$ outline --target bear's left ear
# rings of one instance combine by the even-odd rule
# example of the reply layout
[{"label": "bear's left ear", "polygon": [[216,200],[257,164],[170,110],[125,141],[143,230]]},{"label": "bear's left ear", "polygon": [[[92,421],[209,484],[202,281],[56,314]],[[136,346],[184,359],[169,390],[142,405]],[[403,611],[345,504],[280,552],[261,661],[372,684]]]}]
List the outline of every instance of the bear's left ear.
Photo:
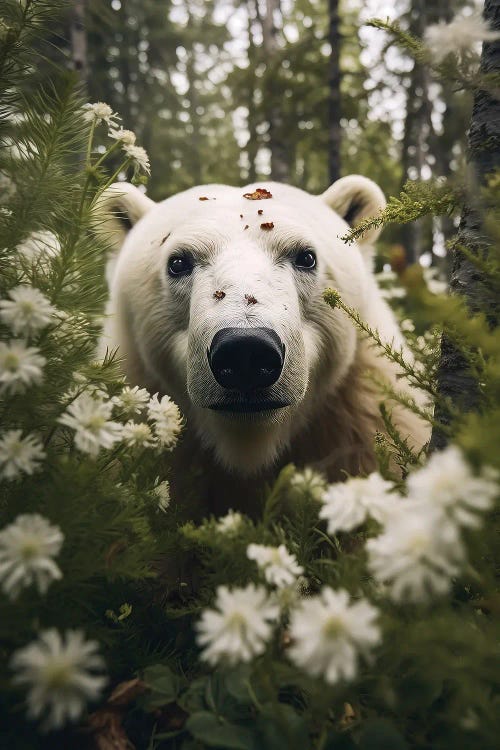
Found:
[{"label": "bear's left ear", "polygon": [[136,187],[128,182],[115,183],[105,190],[100,198],[96,213],[98,218],[96,231],[104,233],[113,248],[117,250],[121,247],[128,232],[138,221],[156,205],[154,201],[149,198]]},{"label": "bear's left ear", "polygon": [[[381,189],[371,180],[359,175],[351,175],[342,178],[333,183],[320,197],[324,202],[344,219],[352,228],[363,219],[377,215],[386,205],[386,199]],[[381,228],[374,228],[367,231],[358,241],[359,245],[373,244],[381,232]]]}]

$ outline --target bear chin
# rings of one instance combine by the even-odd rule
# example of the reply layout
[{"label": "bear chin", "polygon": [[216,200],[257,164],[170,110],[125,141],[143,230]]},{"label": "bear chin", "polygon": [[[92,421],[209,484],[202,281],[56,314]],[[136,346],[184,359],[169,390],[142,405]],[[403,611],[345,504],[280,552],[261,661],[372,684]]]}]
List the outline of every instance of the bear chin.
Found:
[{"label": "bear chin", "polygon": [[230,473],[249,476],[257,474],[272,466],[289,446],[290,440],[290,408],[282,408],[276,410],[246,414],[239,413],[209,412],[205,409],[199,411],[195,418],[197,435],[204,448],[212,452],[219,464]]}]

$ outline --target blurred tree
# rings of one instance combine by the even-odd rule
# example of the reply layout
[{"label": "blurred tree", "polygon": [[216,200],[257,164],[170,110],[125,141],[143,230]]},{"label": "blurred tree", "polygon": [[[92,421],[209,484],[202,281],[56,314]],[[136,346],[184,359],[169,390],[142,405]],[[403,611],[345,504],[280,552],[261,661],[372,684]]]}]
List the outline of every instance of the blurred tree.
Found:
[{"label": "blurred tree", "polygon": [[86,0],[74,0],[71,16],[71,55],[74,68],[78,72],[83,85],[87,85],[88,75],[87,42],[87,35],[85,27],[86,7]]},{"label": "blurred tree", "polygon": [[329,78],[328,82],[329,88],[328,129],[328,153],[329,181],[333,182],[341,177],[341,114],[342,110],[340,56],[341,38],[339,28],[339,0],[329,0],[329,42],[330,46],[329,69]]},{"label": "blurred tree", "polygon": [[[491,277],[483,271],[488,265],[491,241],[489,237],[490,228],[484,224],[484,206],[479,206],[480,188],[487,186],[489,177],[500,170],[500,102],[493,85],[478,89],[475,95],[468,140],[471,171],[469,193],[461,218],[457,240],[453,249],[450,288],[456,294],[464,295],[471,313],[483,312],[492,328],[498,325],[500,307],[497,288],[491,284]],[[481,408],[478,383],[478,374],[456,342],[444,335],[442,342],[438,379],[440,395],[449,399],[462,413]],[[500,75],[500,40],[484,43],[481,59],[481,73],[485,76]],[[491,28],[500,32],[500,5],[497,0],[485,0],[484,16]],[[444,432],[435,427],[431,443],[432,449],[440,449],[448,442]],[[438,407],[437,416],[442,421],[447,422],[446,417]]]}]

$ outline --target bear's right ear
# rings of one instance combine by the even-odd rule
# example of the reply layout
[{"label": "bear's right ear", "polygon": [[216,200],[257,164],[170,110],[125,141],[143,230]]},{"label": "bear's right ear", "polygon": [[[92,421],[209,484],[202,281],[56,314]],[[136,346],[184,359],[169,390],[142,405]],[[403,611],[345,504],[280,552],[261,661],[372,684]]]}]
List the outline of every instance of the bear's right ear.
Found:
[{"label": "bear's right ear", "polygon": [[105,190],[99,201],[97,212],[98,218],[97,232],[104,234],[114,249],[117,250],[121,247],[128,232],[147,212],[157,204],[149,198],[136,187],[129,183],[118,181]]},{"label": "bear's right ear", "polygon": [[[352,227],[364,219],[375,216],[386,207],[386,200],[382,191],[374,181],[359,175],[349,175],[336,181],[320,196],[323,201],[338,214]],[[358,241],[358,245],[372,244],[380,234],[381,228],[374,228],[366,231]]]}]

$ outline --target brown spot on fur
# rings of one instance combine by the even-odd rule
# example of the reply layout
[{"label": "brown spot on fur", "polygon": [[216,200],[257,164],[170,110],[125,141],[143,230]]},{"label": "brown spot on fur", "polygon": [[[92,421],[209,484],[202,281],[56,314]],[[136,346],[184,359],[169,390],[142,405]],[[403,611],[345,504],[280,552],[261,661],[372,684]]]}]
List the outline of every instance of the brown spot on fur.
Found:
[{"label": "brown spot on fur", "polygon": [[243,218],[243,214],[240,214],[240,218]]},{"label": "brown spot on fur", "polygon": [[244,230],[246,230],[250,227],[249,226],[247,223],[244,228]]},{"label": "brown spot on fur", "polygon": [[260,209],[257,211],[258,215],[262,215],[263,214],[263,210],[261,209]]},{"label": "brown spot on fur", "polygon": [[218,290],[216,290],[213,295],[214,298],[218,300],[220,300],[224,299],[226,295],[224,291]]},{"label": "brown spot on fur", "polygon": [[217,200],[214,197],[210,198],[206,196],[202,196],[197,199],[200,201],[204,201],[213,200]]},{"label": "brown spot on fur", "polygon": [[257,303],[258,301],[257,300],[253,295],[249,294],[245,294],[245,299],[247,300],[247,304],[250,305],[258,304]]},{"label": "brown spot on fur", "polygon": [[165,236],[163,237],[160,243],[160,246],[164,244],[169,237],[171,233],[170,232]]},{"label": "brown spot on fur", "polygon": [[272,222],[265,222],[260,224],[260,228],[263,230],[268,231],[274,228],[274,223]]},{"label": "brown spot on fur", "polygon": [[249,200],[260,200],[273,198],[271,192],[264,188],[256,188],[253,192],[244,194],[243,197]]}]

